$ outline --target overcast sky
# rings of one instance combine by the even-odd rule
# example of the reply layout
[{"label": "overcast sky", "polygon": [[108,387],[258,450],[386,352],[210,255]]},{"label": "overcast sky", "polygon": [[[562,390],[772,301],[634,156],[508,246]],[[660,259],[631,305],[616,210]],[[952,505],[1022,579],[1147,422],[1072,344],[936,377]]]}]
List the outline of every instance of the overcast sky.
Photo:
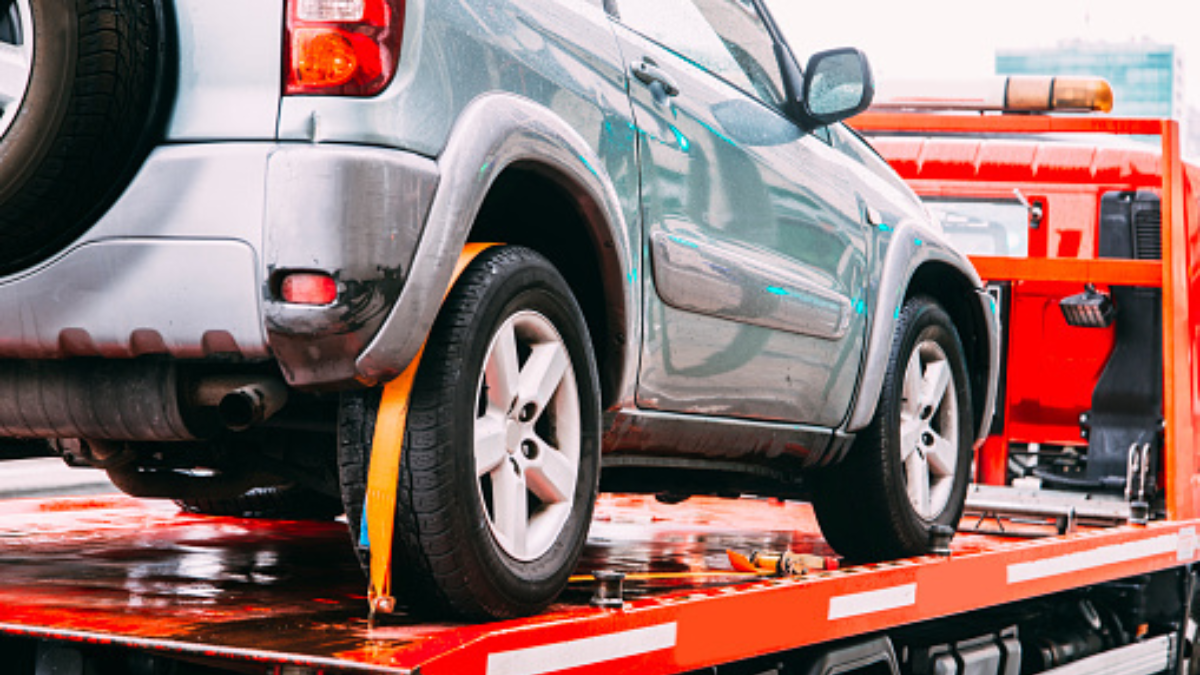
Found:
[{"label": "overcast sky", "polygon": [[1185,96],[1189,105],[1200,106],[1200,0],[1004,0],[995,3],[976,0],[838,0],[831,2],[812,2],[808,0],[766,0],[801,60],[819,49],[841,46],[858,46],[867,53],[877,77],[964,77],[993,74],[995,48],[1053,46],[1068,40],[1123,42],[1143,39],[1176,46],[1183,58]]}]

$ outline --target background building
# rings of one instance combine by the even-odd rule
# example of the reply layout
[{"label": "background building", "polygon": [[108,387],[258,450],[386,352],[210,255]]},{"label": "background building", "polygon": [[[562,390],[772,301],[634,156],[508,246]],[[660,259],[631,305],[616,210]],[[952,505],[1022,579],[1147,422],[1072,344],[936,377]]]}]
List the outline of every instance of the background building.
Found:
[{"label": "background building", "polygon": [[1200,158],[1200,112],[1185,105],[1183,66],[1182,58],[1175,46],[1144,41],[1121,43],[1066,42],[1051,48],[996,49],[995,72],[1002,75],[1032,74],[1037,75],[1079,75],[1104,77],[1113,86],[1115,100],[1113,114],[1123,116],[1170,117],[1180,121],[1185,155]]},{"label": "background building", "polygon": [[1068,42],[1052,48],[1020,49],[997,49],[995,64],[996,74],[1085,75],[1104,77],[1113,86],[1115,97],[1114,115],[1182,118],[1184,111],[1182,62],[1174,46],[1147,42],[1111,43]]}]

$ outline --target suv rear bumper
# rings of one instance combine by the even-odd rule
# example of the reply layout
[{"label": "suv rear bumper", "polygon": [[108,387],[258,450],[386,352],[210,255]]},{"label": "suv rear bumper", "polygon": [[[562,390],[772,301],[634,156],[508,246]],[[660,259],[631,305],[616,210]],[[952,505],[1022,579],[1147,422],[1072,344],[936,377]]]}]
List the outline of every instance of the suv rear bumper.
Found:
[{"label": "suv rear bumper", "polygon": [[[288,381],[297,386],[328,387],[344,385],[355,380],[355,360],[388,314],[403,285],[437,184],[436,163],[411,153],[376,148],[267,143],[225,143],[163,146],[155,150],[117,203],[83,236],[62,253],[36,267],[0,281],[0,358],[41,359],[87,356],[125,359],[154,353],[184,359],[277,359]],[[284,304],[276,295],[279,278],[289,270],[323,271],[338,281],[338,300],[319,307]]]}]

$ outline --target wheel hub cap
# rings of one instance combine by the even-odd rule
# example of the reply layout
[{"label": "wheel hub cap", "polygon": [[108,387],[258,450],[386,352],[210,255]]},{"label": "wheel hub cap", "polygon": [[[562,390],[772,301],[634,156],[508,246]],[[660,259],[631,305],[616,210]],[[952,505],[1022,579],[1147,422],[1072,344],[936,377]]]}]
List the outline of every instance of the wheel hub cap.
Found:
[{"label": "wheel hub cap", "polygon": [[507,423],[507,428],[505,442],[506,450],[510,455],[515,454],[526,434],[524,427],[525,425],[510,419]]},{"label": "wheel hub cap", "polygon": [[517,560],[531,561],[545,554],[554,545],[566,524],[572,508],[579,467],[582,419],[577,387],[566,345],[552,323],[545,316],[533,311],[520,311],[503,322],[493,337],[485,357],[484,370],[477,388],[477,411],[474,434],[474,456],[478,490],[491,534],[501,549]]},{"label": "wheel hub cap", "polygon": [[913,508],[922,519],[932,520],[940,516],[949,501],[958,467],[958,443],[959,433],[956,388],[949,362],[941,346],[932,340],[923,340],[916,345],[906,366],[901,409],[900,444],[906,493]]}]

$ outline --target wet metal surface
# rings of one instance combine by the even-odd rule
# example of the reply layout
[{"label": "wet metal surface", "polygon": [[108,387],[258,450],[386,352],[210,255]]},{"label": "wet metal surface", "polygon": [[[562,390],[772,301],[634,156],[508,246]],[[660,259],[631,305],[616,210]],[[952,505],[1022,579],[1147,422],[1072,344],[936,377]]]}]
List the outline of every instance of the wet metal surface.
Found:
[{"label": "wet metal surface", "polygon": [[[185,515],[168,502],[141,501],[123,497],[0,501],[0,632],[108,640],[135,646],[265,661],[327,665],[330,659],[401,669],[413,668],[446,649],[462,645],[498,627],[427,623],[401,613],[387,617],[371,631],[366,620],[365,581],[349,549],[345,526],[339,522],[277,522]],[[693,499],[676,506],[661,505],[651,498],[604,495],[600,502],[579,575],[601,568],[654,577],[626,581],[626,599],[746,582],[748,578],[732,573],[724,550],[786,549],[829,555],[808,505],[764,500]],[[549,615],[510,624],[561,621],[573,612],[590,613],[591,581],[576,581]],[[964,534],[955,546],[969,549],[984,539]]]},{"label": "wet metal surface", "polygon": [[[115,488],[103,470],[91,468],[73,468],[68,466],[58,457],[40,456],[3,461],[0,471],[0,501],[13,498],[54,497],[109,494],[114,492]],[[4,450],[0,450],[1,458]]]}]

